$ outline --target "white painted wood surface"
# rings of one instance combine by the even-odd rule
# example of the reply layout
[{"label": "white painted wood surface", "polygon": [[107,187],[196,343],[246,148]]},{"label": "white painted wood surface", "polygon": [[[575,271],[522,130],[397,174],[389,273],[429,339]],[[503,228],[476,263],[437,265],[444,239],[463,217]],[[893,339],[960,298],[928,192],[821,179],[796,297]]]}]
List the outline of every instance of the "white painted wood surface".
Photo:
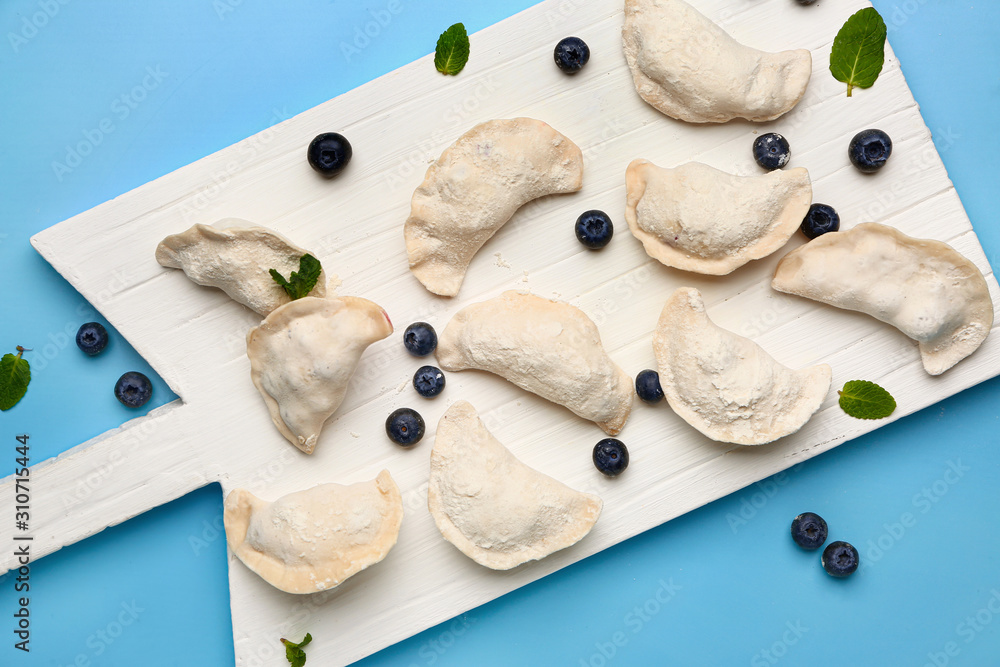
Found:
[{"label": "white painted wood surface", "polygon": [[[642,156],[666,167],[695,159],[741,175],[758,171],[749,151],[755,133],[776,130],[792,142],[792,165],[810,168],[815,200],[836,206],[846,228],[862,221],[882,221],[915,236],[946,240],[986,272],[996,302],[998,286],[891,51],[878,84],[849,98],[827,70],[830,43],[843,20],[868,2],[848,0],[798,8],[783,0],[696,0],[695,5],[745,43],[770,49],[808,47],[814,55],[814,76],[803,103],[776,123],[696,126],[670,120],[642,102],[634,90],[620,45],[621,0],[549,0],[472,36],[472,62],[458,78],[436,74],[431,55],[37,235],[33,245],[124,335],[182,399],[34,467],[35,554],[47,554],[213,481],[249,488],[267,500],[320,482],[369,480],[386,466],[402,488],[407,511],[398,543],[386,560],[328,593],[302,597],[281,593],[230,557],[231,600],[238,666],[285,664],[276,638],[313,632],[310,659],[325,666],[346,664],[715,499],[1000,373],[1000,337],[994,333],[977,353],[937,379],[924,374],[914,342],[873,319],[770,291],[769,276],[784,250],[719,279],[677,272],[650,260],[624,224],[624,170],[631,159]],[[654,365],[650,333],[668,293],[682,284],[701,289],[716,323],[754,339],[787,366],[831,363],[835,388],[856,377],[877,381],[897,396],[899,408],[889,421],[854,421],[837,408],[835,391],[802,431],[769,446],[745,448],[710,442],[661,406],[637,404],[622,434],[634,462],[622,479],[606,480],[593,469],[589,450],[604,434],[595,426],[485,373],[452,373],[443,396],[426,402],[408,384],[418,362],[404,352],[400,330],[416,319],[442,326],[462,306],[516,287],[571,301],[593,317],[613,358],[631,374]],[[328,425],[312,458],[293,449],[277,432],[250,380],[243,335],[260,319],[216,290],[199,287],[153,261],[154,247],[165,235],[225,217],[242,217],[280,231],[319,256],[327,271],[344,281],[337,293],[368,297],[388,309],[398,331],[366,352],[342,408]],[[433,298],[408,272],[402,231],[411,196],[430,160],[477,121],[520,115],[543,119],[581,145],[587,162],[582,192],[538,200],[520,211],[475,258],[458,299]],[[574,547],[508,572],[486,571],[441,539],[426,509],[428,459],[437,420],[452,400],[471,400],[495,435],[529,465],[605,500],[605,512],[592,533]],[[309,170],[304,149],[314,135],[331,129],[344,133],[354,145],[354,162],[339,178],[326,182]],[[894,137],[894,155],[882,173],[866,178],[849,165],[845,148],[853,133],[876,125]],[[421,410],[429,427],[424,441],[410,452],[396,448],[383,435],[384,416],[404,404]],[[606,209],[617,223],[616,239],[600,253],[583,250],[571,232],[576,215],[589,208]],[[592,47],[591,63],[574,78],[559,73],[550,54],[559,37],[582,36]],[[0,494],[13,493],[10,476],[0,484]],[[14,566],[10,554],[2,555],[3,569]],[[4,523],[0,543],[13,537]],[[128,276],[120,290],[112,276]]]}]

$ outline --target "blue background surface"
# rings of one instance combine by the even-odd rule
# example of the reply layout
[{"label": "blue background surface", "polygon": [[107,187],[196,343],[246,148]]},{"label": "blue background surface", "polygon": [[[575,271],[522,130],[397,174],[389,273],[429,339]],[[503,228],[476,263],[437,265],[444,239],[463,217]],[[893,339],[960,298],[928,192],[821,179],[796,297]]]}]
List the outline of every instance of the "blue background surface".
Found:
[{"label": "blue background surface", "polygon": [[[1000,446],[1000,381],[995,379],[781,474],[731,495],[368,658],[365,667],[428,665],[737,665],[992,665],[1000,662]],[[95,318],[95,311],[28,246],[29,236],[428,53],[442,28],[463,20],[471,33],[529,6],[532,0],[497,0],[487,3],[398,0],[400,9],[369,43],[348,58],[339,49],[390,3],[304,0],[292,8],[241,0],[122,3],[45,0],[5,0],[0,9],[0,265],[6,278],[0,309],[0,352],[31,346],[34,380],[22,404],[0,415],[0,471],[13,466],[15,434],[30,432],[32,461],[37,463],[136,416],[111,398],[112,383],[123,371],[150,369],[114,331],[110,349],[94,360],[81,355],[71,339],[80,323]],[[228,665],[233,659],[220,488],[212,485],[39,561],[31,569],[31,656],[13,649],[14,578],[0,577],[0,665]],[[986,0],[874,0],[890,27],[890,40],[991,262],[998,266],[1000,243],[994,200],[1000,180],[1000,135],[995,127],[1000,100],[1000,6]],[[851,541],[862,551],[863,571],[845,582],[831,579],[820,568],[817,555],[799,551],[787,537],[789,520],[803,510],[817,511],[831,523],[831,538]],[[67,155],[67,147],[85,140],[94,147],[78,161]],[[175,398],[158,378],[151,408]],[[12,520],[11,499],[0,499],[0,520]],[[789,0],[789,11],[809,11]]]}]

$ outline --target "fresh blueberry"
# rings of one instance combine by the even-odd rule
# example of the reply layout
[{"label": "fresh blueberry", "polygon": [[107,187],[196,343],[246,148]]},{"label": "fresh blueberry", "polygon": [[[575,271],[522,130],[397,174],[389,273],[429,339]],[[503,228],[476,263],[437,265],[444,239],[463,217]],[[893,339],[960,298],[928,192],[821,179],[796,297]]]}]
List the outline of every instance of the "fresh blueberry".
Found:
[{"label": "fresh blueberry", "polygon": [[334,177],[346,168],[353,155],[352,146],[345,137],[338,133],[332,132],[321,134],[315,137],[309,145],[307,155],[309,163],[313,169],[326,177]]},{"label": "fresh blueberry", "polygon": [[423,419],[417,411],[409,408],[399,408],[390,414],[386,421],[385,426],[388,437],[394,442],[403,446],[413,446],[423,437],[425,430],[425,424]]},{"label": "fresh blueberry", "polygon": [[442,392],[445,386],[445,376],[439,368],[430,365],[426,365],[419,368],[413,376],[413,385],[416,391],[422,396],[427,398],[431,398],[436,396]]},{"label": "fresh blueberry", "polygon": [[614,438],[606,438],[596,444],[593,451],[593,461],[598,470],[603,474],[610,477],[615,477],[622,473],[627,467],[629,462],[629,456],[627,448],[621,441]]},{"label": "fresh blueberry", "polygon": [[791,526],[791,534],[794,541],[802,548],[808,550],[816,550],[824,544],[828,535],[828,526],[824,519],[815,513],[806,512],[794,517]]},{"label": "fresh blueberry", "polygon": [[770,133],[759,136],[753,143],[753,152],[754,158],[758,165],[768,170],[774,170],[782,168],[787,164],[790,158],[790,149],[788,141],[781,135],[776,133]]},{"label": "fresh blueberry", "polygon": [[90,356],[94,356],[99,354],[104,350],[109,340],[109,336],[104,326],[97,322],[91,322],[81,325],[76,336],[76,342],[79,348],[86,354]]},{"label": "fresh blueberry", "polygon": [[816,0],[797,0],[798,4],[803,5],[810,5],[816,2]]},{"label": "fresh blueberry", "polygon": [[118,380],[114,389],[114,393],[117,399],[124,405],[131,408],[139,408],[150,400],[152,393],[152,385],[147,376],[138,372],[131,371],[123,374]]},{"label": "fresh blueberry", "polygon": [[589,210],[579,216],[575,225],[575,233],[579,241],[589,249],[599,249],[605,247],[610,241],[613,235],[613,223],[607,214],[599,210]]},{"label": "fresh blueberry", "polygon": [[829,205],[816,203],[811,205],[802,223],[800,228],[803,234],[809,239],[813,239],[825,233],[838,231],[840,226],[840,218],[836,211]]},{"label": "fresh blueberry", "polygon": [[417,322],[408,326],[404,332],[403,339],[404,345],[409,353],[414,356],[419,357],[427,356],[435,350],[437,343],[437,336],[433,327],[429,324],[425,322]]},{"label": "fresh blueberry", "polygon": [[639,398],[646,403],[652,404],[659,403],[664,397],[658,374],[655,370],[647,369],[642,371],[636,376],[635,383],[636,392]]},{"label": "fresh blueberry", "polygon": [[892,142],[890,138],[884,131],[876,129],[868,129],[859,133],[851,140],[848,151],[849,157],[854,166],[864,173],[873,173],[882,168],[892,153]]},{"label": "fresh blueberry", "polygon": [[584,67],[588,62],[590,55],[590,51],[587,45],[582,39],[575,37],[568,37],[561,40],[556,46],[554,52],[554,59],[559,69],[568,74],[574,74]]},{"label": "fresh blueberry", "polygon": [[821,560],[823,566],[827,573],[835,577],[847,577],[857,570],[859,563],[859,554],[855,547],[845,541],[836,541],[831,543],[824,549]]}]

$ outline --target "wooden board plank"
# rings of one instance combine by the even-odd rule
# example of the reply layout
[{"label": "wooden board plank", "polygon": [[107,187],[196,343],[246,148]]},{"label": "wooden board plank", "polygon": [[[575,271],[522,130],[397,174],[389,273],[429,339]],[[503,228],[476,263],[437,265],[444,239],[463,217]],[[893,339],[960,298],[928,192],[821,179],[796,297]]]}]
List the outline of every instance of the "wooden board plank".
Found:
[{"label": "wooden board plank", "polygon": [[[385,561],[328,593],[298,598],[275,590],[231,557],[229,574],[238,665],[282,664],[275,637],[315,633],[309,656],[323,665],[345,664],[886,423],[853,421],[838,409],[833,393],[803,431],[766,447],[742,448],[708,441],[666,408],[637,405],[623,435],[636,462],[622,479],[606,480],[593,470],[588,450],[603,435],[595,426],[483,372],[451,374],[445,395],[430,403],[418,398],[406,384],[416,365],[394,336],[371,347],[364,357],[343,406],[328,426],[313,458],[299,454],[274,430],[250,380],[244,333],[260,319],[215,290],[198,287],[152,260],[157,241],[195,223],[239,216],[279,230],[317,254],[342,283],[337,292],[365,296],[385,306],[398,326],[421,318],[442,327],[457,309],[514,287],[580,305],[597,323],[612,357],[631,374],[652,366],[651,331],[667,294],[682,284],[700,288],[717,323],[756,340],[781,361],[794,367],[825,361],[834,368],[834,385],[862,376],[889,387],[900,403],[894,420],[1000,373],[1000,338],[992,335],[978,352],[938,379],[924,374],[913,341],[869,318],[776,293],[767,284],[782,251],[720,279],[672,271],[649,259],[622,221],[625,166],[638,156],[668,167],[695,159],[741,175],[756,172],[749,149],[754,132],[781,131],[793,144],[792,166],[809,167],[817,200],[836,205],[846,226],[880,220],[913,235],[945,240],[970,257],[987,274],[996,303],[1000,290],[891,51],[877,87],[848,99],[826,70],[830,42],[845,17],[868,2],[821,3],[803,12],[788,11],[787,0],[697,0],[697,6],[745,43],[773,49],[808,46],[814,54],[814,75],[804,101],[776,123],[694,126],[670,120],[643,103],[634,92],[620,46],[621,0],[549,0],[473,36],[474,60],[458,78],[436,74],[429,56],[41,233],[32,243],[150,362],[182,399],[35,467],[35,552],[44,555],[212,481],[220,481],[225,492],[241,485],[268,499],[322,482],[363,481],[387,466],[403,490],[406,516],[397,546]],[[522,115],[544,119],[582,146],[586,164],[584,189],[575,195],[544,198],[523,208],[479,253],[459,297],[450,301],[429,295],[408,272],[401,227],[427,164],[466,129],[483,120]],[[592,533],[577,546],[509,572],[485,571],[442,540],[425,508],[428,458],[438,417],[458,397],[473,401],[491,430],[526,463],[605,500],[605,512]],[[331,182],[315,176],[304,161],[305,146],[314,135],[334,128],[350,137],[356,153],[348,172]],[[861,177],[846,160],[846,142],[857,130],[877,125],[894,137],[894,157],[875,177]],[[381,425],[387,413],[405,404],[420,408],[428,423],[426,441],[412,451],[399,451],[384,438]],[[617,239],[601,253],[586,252],[574,239],[571,222],[588,207],[608,210],[618,225]],[[581,74],[566,78],[551,63],[552,42],[568,33],[588,41],[594,57]],[[9,476],[0,485],[0,494],[12,490]]]}]

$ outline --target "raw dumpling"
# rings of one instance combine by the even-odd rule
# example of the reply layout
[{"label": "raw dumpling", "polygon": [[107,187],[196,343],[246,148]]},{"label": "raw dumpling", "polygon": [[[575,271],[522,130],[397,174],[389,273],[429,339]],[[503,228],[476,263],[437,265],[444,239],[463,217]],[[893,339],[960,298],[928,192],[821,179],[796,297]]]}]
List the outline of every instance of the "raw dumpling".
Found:
[{"label": "raw dumpling", "polygon": [[773,53],[763,52],[740,44],[721,28],[683,0],[625,0],[624,51],[638,92],[645,101],[663,113],[674,118],[694,123],[725,122],[737,117],[759,122],[774,120],[792,109],[803,96],[811,75],[812,61],[810,52],[803,49]]},{"label": "raw dumpling", "polygon": [[463,400],[451,406],[440,420],[431,454],[428,507],[443,537],[477,563],[495,570],[506,570],[573,545],[588,534],[600,515],[603,504],[599,497],[576,491],[522,463],[486,429],[472,405]]},{"label": "raw dumpling", "polygon": [[829,391],[832,373],[828,365],[822,364],[796,371],[781,365],[754,342],[718,327],[708,318],[701,294],[694,288],[680,288],[668,299],[654,331],[653,346],[658,365],[661,385],[671,408],[689,424],[713,440],[743,445],[762,445],[798,431],[819,408]]},{"label": "raw dumpling", "polygon": [[405,224],[405,238],[410,268],[417,279],[432,293],[444,296],[455,296],[459,291],[469,264],[482,245],[527,202],[545,195],[574,192],[582,187],[583,165],[582,152],[574,143],[544,122],[528,118],[482,122],[463,135],[429,167],[424,181],[413,193],[410,215]]},{"label": "raw dumpling", "polygon": [[745,177],[734,176],[700,163],[688,163],[673,169],[661,168],[643,158],[630,163],[626,172],[626,220],[633,235],[641,241],[648,255],[671,267],[708,275],[725,275],[753,260],[765,257],[782,247],[799,227],[811,204],[812,188],[808,171],[803,168],[773,171],[762,175]]},{"label": "raw dumpling", "polygon": [[630,377],[610,359],[602,346],[597,326],[579,309],[569,304],[508,290],[498,297],[466,307],[457,313],[441,334],[436,356],[445,371],[476,369],[492,372],[526,390],[566,407],[581,417],[595,422],[611,436],[619,433],[630,413],[634,391]]},{"label": "raw dumpling", "polygon": [[235,489],[225,498],[224,523],[227,542],[232,552],[249,568],[273,586],[288,593],[303,594],[332,589],[354,574],[382,560],[396,543],[403,515],[403,506],[400,491],[387,470],[382,470],[374,480],[347,486],[329,483],[286,495],[273,502],[263,501],[244,489]]},{"label": "raw dumpling", "polygon": [[369,300],[353,297],[324,299],[305,297],[282,306],[269,315],[259,326],[249,331],[247,338],[247,353],[250,360],[252,380],[264,399],[276,427],[294,445],[307,454],[313,452],[324,423],[340,406],[361,355],[369,345],[390,335],[394,329],[384,309]]},{"label": "raw dumpling", "polygon": [[932,375],[941,374],[975,351],[987,337],[993,325],[993,306],[986,279],[972,262],[943,242],[912,238],[891,227],[875,223],[862,223],[847,231],[825,234],[786,255],[777,266],[771,287],[781,292],[802,296],[841,308],[863,312],[895,327],[918,342],[925,371]]},{"label": "raw dumpling", "polygon": [[[308,252],[274,231],[237,219],[226,219],[216,223],[225,229],[196,224],[184,232],[166,237],[157,247],[155,256],[158,263],[166,267],[182,269],[191,280],[198,284],[220,288],[233,299],[264,316],[291,300],[284,289],[275,282],[268,272],[272,267],[287,278],[292,271],[298,271],[300,258]],[[322,273],[310,295],[323,298],[326,293],[326,276]]]}]

